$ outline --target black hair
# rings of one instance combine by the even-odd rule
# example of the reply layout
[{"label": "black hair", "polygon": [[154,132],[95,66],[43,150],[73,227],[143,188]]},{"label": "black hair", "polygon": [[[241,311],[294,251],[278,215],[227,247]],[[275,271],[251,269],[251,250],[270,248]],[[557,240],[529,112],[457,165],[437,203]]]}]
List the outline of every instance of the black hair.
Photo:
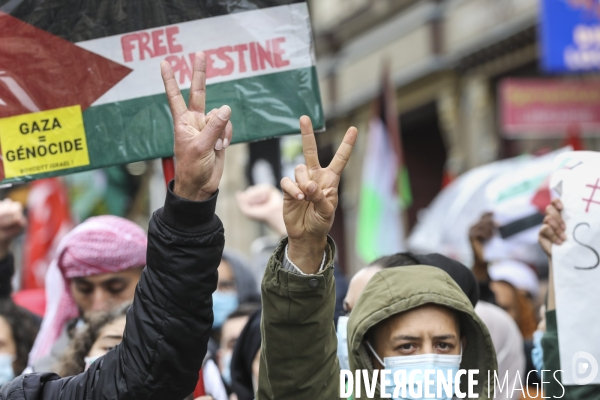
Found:
[{"label": "black hair", "polygon": [[99,335],[103,327],[111,323],[117,319],[126,316],[126,312],[130,307],[132,303],[127,303],[110,312],[100,312],[92,315],[83,331],[76,333],[68,348],[61,359],[58,368],[59,374],[63,377],[77,375],[85,371],[85,358],[93,346]]},{"label": "black hair", "polygon": [[226,318],[225,322],[232,319],[243,317],[248,317],[254,314],[260,307],[260,303],[249,302],[245,302],[247,303],[243,303]]},{"label": "black hair", "polygon": [[379,266],[384,269],[394,267],[401,266],[405,266],[416,265],[420,263],[414,257],[411,253],[404,252],[402,253],[397,253],[392,255],[386,256],[381,257],[374,261],[369,264],[369,266]]},{"label": "black hair", "polygon": [[0,316],[3,317],[11,328],[13,338],[16,348],[16,358],[13,364],[15,376],[20,375],[27,366],[28,357],[40,327],[40,321],[36,316],[25,309],[16,305],[11,298],[0,299]]}]

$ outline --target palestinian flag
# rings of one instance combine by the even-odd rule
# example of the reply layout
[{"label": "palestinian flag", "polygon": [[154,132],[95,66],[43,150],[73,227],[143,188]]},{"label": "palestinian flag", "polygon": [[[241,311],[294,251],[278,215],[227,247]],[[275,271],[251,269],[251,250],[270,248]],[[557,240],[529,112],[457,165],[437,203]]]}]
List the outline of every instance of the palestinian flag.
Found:
[{"label": "palestinian flag", "polygon": [[24,2],[0,0],[0,132],[5,182],[23,181],[173,155],[172,123],[158,64],[165,58],[172,64],[184,96],[188,96],[195,51],[204,51],[207,56],[207,111],[227,103],[233,109],[234,143],[251,141],[298,132],[298,119],[303,113],[310,116],[317,131],[325,128],[316,70],[309,15],[306,2],[289,0],[159,0],[147,1],[125,0],[116,2],[111,0],[32,0]]},{"label": "palestinian flag", "polygon": [[395,90],[390,81],[388,67],[383,74],[380,98],[374,103],[373,116],[370,122],[366,154],[364,159],[359,208],[356,243],[359,255],[365,263],[369,263],[380,257],[406,250],[403,211],[411,205],[412,199],[408,172],[405,166],[401,140],[401,134],[395,100]]}]

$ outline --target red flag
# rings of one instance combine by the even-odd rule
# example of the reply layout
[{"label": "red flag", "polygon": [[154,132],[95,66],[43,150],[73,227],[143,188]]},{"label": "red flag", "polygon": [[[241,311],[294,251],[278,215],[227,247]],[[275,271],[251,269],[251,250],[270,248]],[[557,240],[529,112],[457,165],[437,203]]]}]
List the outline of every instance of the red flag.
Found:
[{"label": "red flag", "polygon": [[[131,69],[82,48],[70,42],[0,11],[0,63],[3,67],[0,76],[0,102],[3,106],[0,110],[0,117],[5,117],[81,104],[82,111],[86,109],[96,100],[130,73]],[[73,83],[67,86],[66,81]]]},{"label": "red flag", "polygon": [[204,386],[203,369],[200,369],[199,373],[199,377],[196,388],[195,389],[193,394],[194,398],[207,395],[206,394],[205,388]]},{"label": "red flag", "polygon": [[24,250],[23,283],[23,289],[43,288],[46,271],[54,255],[54,251],[62,238],[73,226],[69,208],[67,191],[62,181],[56,178],[52,178],[32,182],[28,200],[28,225]]},{"label": "red flag", "polygon": [[41,289],[31,289],[21,290],[13,294],[12,296],[14,303],[41,317],[43,317],[45,313],[46,303],[46,299],[45,290],[40,288]]},{"label": "red flag", "polygon": [[580,151],[585,150],[585,146],[582,140],[581,135],[581,130],[579,126],[573,124],[568,130],[565,138],[563,142],[563,146],[570,145],[574,151]]},{"label": "red flag", "polygon": [[446,167],[443,172],[442,183],[441,187],[442,189],[449,185],[451,183],[456,179],[456,176]]}]

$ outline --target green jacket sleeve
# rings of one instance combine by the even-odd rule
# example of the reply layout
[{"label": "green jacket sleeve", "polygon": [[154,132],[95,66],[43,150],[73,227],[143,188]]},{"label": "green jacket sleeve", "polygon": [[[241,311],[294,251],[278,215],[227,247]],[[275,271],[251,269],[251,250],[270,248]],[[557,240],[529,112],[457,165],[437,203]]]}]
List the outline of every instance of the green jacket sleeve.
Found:
[{"label": "green jacket sleeve", "polygon": [[282,261],[287,240],[285,237],[271,256],[262,281],[262,315],[261,328],[262,342],[257,400],[280,399],[290,400],[339,399],[339,364],[337,358],[337,340],[333,319],[335,304],[335,283],[333,273],[333,262],[335,250],[335,243],[329,237],[326,252],[326,264],[322,271],[314,275],[299,275],[282,269]]},{"label": "green jacket sleeve", "polygon": [[562,380],[562,375],[559,351],[558,332],[557,325],[556,310],[546,311],[546,332],[542,339],[544,370],[550,370],[550,372],[545,372],[542,380],[544,391],[544,396],[554,398],[561,398],[564,400],[596,400],[600,399],[600,385],[585,385],[581,386],[571,385],[567,386],[561,384]]}]

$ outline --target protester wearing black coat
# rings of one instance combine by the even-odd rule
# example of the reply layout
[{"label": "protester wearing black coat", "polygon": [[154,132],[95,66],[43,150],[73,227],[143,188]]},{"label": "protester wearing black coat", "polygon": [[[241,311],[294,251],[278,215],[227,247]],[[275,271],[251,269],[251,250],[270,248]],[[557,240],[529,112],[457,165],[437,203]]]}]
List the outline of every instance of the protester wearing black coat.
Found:
[{"label": "protester wearing black coat", "polygon": [[137,287],[134,302],[128,313],[123,342],[94,363],[86,372],[73,377],[61,378],[55,374],[47,373],[23,375],[0,388],[0,400],[97,400],[110,399],[129,400],[140,399],[149,400],[182,399],[194,390],[205,354],[213,321],[212,306],[212,295],[217,285],[217,272],[224,246],[224,233],[222,224],[215,214],[217,193],[204,202],[194,202],[175,196],[171,182],[164,207],[155,212],[149,226],[147,264]]}]

